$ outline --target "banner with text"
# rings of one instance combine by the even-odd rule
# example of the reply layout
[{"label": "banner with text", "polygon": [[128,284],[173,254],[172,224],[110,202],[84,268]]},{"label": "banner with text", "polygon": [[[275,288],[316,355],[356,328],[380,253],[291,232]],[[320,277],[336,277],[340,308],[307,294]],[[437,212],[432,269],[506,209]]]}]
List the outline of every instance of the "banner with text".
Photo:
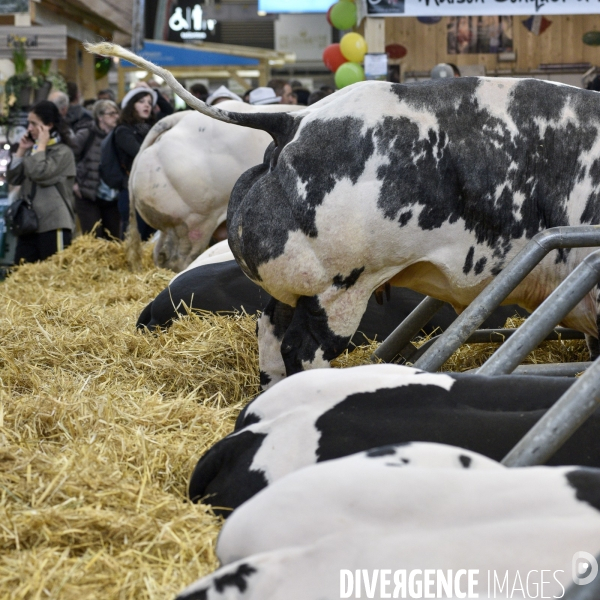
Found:
[{"label": "banner with text", "polygon": [[399,17],[404,16],[421,17],[440,16],[524,15],[593,14],[600,13],[600,0],[363,0],[361,16],[376,17],[394,16]]}]

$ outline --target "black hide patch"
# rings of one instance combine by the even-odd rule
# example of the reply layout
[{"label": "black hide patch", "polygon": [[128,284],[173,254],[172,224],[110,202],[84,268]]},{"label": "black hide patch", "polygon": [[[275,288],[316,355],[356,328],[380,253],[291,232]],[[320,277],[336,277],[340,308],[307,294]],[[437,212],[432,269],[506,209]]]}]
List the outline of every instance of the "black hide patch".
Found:
[{"label": "black hide patch", "polygon": [[350,275],[344,278],[341,274],[336,275],[333,280],[333,285],[338,288],[348,289],[353,286],[354,286],[359,277],[362,273],[366,267],[362,267],[353,269]]},{"label": "black hide patch", "polygon": [[237,572],[224,575],[221,577],[215,577],[214,582],[215,587],[218,592],[221,593],[228,587],[236,587],[240,593],[244,592],[247,588],[247,579],[253,574],[257,572],[257,569],[248,564],[244,563],[238,566]]},{"label": "black hide patch", "polygon": [[[366,393],[352,394],[317,419],[316,427],[320,434],[317,452],[318,461],[329,460],[378,447],[410,441],[437,442],[466,449],[500,461],[568,388],[573,382],[561,378],[527,377],[514,375],[492,377],[452,374],[452,378],[456,380],[450,391],[431,385],[412,385]],[[600,466],[600,448],[594,440],[596,435],[600,435],[600,411],[597,411],[550,460],[549,464],[579,464],[587,466]]]},{"label": "black hide patch", "polygon": [[351,338],[338,336],[330,329],[326,312],[320,305],[317,297],[299,297],[295,310],[293,319],[284,336],[281,347],[281,352],[288,376],[303,370],[302,361],[309,362],[313,361],[319,348],[324,350],[323,359],[331,360],[340,354],[348,345]]},{"label": "black hide patch", "polygon": [[268,483],[262,472],[250,469],[254,456],[262,444],[266,436],[248,431],[243,431],[238,434],[226,437],[210,448],[198,462],[191,476],[188,493],[190,498],[193,502],[201,501],[215,507],[214,512],[227,518],[231,511],[248,498],[264,488]]},{"label": "black hide patch", "polygon": [[383,456],[396,455],[396,450],[394,446],[385,446],[381,447],[370,449],[372,450],[367,451],[366,456],[370,458],[375,458]]},{"label": "black hide patch", "polygon": [[[567,201],[576,184],[589,172],[592,181],[600,183],[600,157],[588,168],[580,157],[591,149],[599,133],[595,125],[600,109],[600,97],[594,92],[527,78],[513,85],[505,112],[515,128],[479,103],[476,93],[482,82],[477,77],[390,85],[391,92],[413,112],[417,110],[432,114],[439,125],[421,137],[418,124],[402,114],[383,116],[375,126],[367,127],[360,116],[320,119],[307,123],[281,152],[277,167],[269,171],[259,168],[236,185],[229,204],[230,241],[236,256],[243,255],[256,280],[258,266],[282,254],[289,231],[301,231],[310,237],[316,237],[315,210],[343,177],[354,184],[364,171],[365,163],[375,152],[387,158],[376,173],[381,186],[377,201],[381,215],[404,226],[409,212],[419,205],[418,227],[430,231],[462,219],[466,230],[475,234],[477,243],[492,248],[494,260],[478,266],[497,273],[514,239],[530,238],[542,229],[577,224],[568,222]],[[600,223],[600,185],[582,203],[581,223]],[[566,107],[575,117],[564,123],[558,122]],[[558,260],[565,260],[567,252],[557,253]],[[237,239],[238,225],[243,225],[241,239]],[[304,194],[300,195],[298,183],[304,184]],[[353,102],[352,92],[346,96],[347,102]],[[360,106],[358,110],[370,110],[369,106]]]},{"label": "black hide patch", "polygon": [[463,468],[469,468],[472,462],[472,460],[469,456],[463,455],[459,455],[459,460]]},{"label": "black hide patch", "polygon": [[565,475],[570,486],[576,490],[576,498],[581,501],[587,503],[598,511],[600,511],[600,470],[594,469],[580,469],[569,472]]}]

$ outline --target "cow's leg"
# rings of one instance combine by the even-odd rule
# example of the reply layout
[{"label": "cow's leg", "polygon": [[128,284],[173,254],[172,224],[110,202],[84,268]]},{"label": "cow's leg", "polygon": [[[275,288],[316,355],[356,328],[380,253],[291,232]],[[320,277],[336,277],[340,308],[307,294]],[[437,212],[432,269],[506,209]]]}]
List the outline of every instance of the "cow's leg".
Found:
[{"label": "cow's leg", "polygon": [[359,290],[353,287],[352,292],[333,288],[320,296],[302,297],[297,302],[293,319],[284,336],[281,350],[287,376],[307,369],[329,367],[329,362],[338,356],[347,348],[351,338],[355,332],[365,311],[372,289]]},{"label": "cow's leg", "polygon": [[271,298],[257,323],[257,332],[259,351],[259,366],[261,387],[264,391],[286,376],[286,370],[282,356],[281,347],[283,337],[292,320],[294,313],[294,308],[290,306]]}]

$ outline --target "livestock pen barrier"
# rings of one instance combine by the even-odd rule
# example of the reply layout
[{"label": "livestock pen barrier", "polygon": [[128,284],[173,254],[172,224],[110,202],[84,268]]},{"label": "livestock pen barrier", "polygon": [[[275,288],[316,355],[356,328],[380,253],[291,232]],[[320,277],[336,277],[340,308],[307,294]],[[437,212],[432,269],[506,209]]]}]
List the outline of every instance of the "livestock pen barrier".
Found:
[{"label": "livestock pen barrier", "polygon": [[[552,228],[538,234],[515,257],[432,345],[426,349],[414,363],[415,368],[436,372],[462,343],[479,338],[474,331],[491,313],[523,280],[550,251],[562,248],[600,247],[600,227],[594,226]],[[600,280],[600,250],[588,255],[577,267],[532,314],[519,329],[509,335],[503,332],[507,340],[483,366],[474,371],[481,375],[500,375],[514,372],[528,353],[549,336],[554,328],[583,298]],[[593,363],[576,363],[576,368],[585,372],[509,453],[502,462],[511,467],[542,464],[548,460],[600,405],[600,358]],[[441,301],[427,297],[384,342],[373,357],[388,361],[404,350],[411,340],[441,306]],[[478,336],[490,338],[495,332],[488,331]],[[575,374],[568,367],[561,370],[565,374]],[[536,367],[530,366],[528,372],[535,373]]]}]

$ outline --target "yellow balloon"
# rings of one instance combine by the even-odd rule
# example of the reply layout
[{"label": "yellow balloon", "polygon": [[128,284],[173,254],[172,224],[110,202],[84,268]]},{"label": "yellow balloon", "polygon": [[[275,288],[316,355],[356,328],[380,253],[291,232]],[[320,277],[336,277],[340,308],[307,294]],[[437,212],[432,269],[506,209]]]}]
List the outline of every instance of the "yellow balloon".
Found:
[{"label": "yellow balloon", "polygon": [[357,33],[351,32],[343,36],[340,42],[340,49],[343,56],[351,62],[360,63],[363,61],[364,56],[367,52],[367,43],[363,36]]}]

